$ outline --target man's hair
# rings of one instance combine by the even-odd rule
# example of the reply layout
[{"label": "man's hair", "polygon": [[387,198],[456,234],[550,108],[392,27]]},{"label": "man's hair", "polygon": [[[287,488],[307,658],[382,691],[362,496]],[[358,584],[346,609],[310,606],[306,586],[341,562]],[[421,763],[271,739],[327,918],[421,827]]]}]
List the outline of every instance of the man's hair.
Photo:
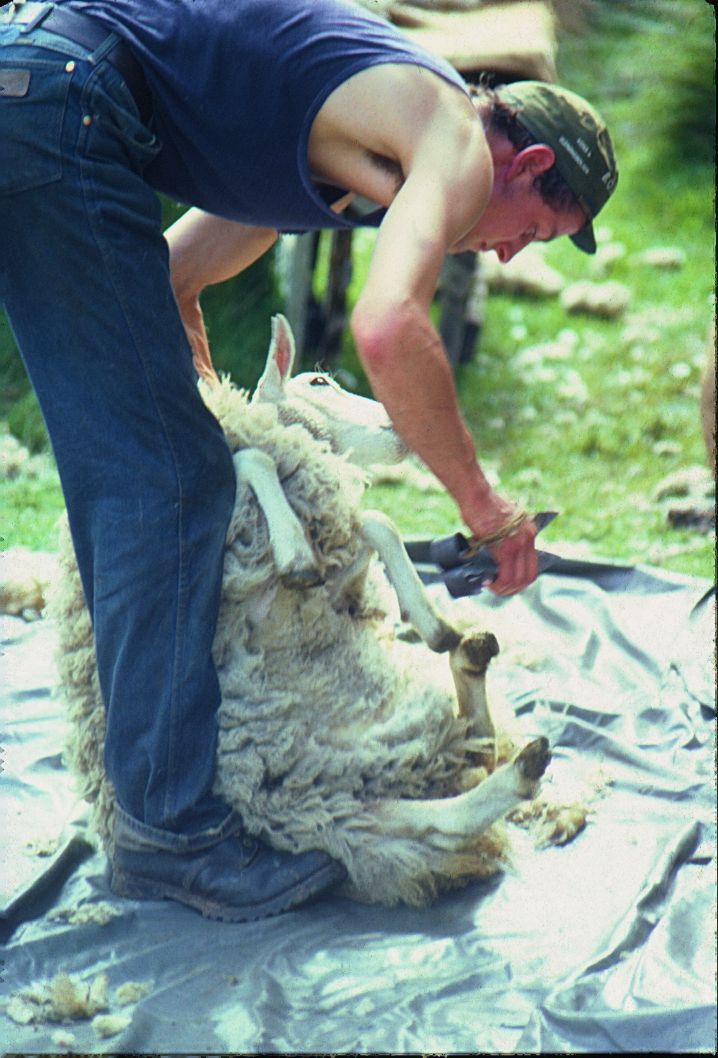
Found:
[{"label": "man's hair", "polygon": [[[518,120],[517,113],[513,107],[500,99],[496,91],[486,85],[469,85],[471,95],[476,105],[481,106],[489,130],[505,137],[518,151],[539,142]],[[556,211],[582,208],[577,197],[553,164],[549,169],[537,176],[532,185],[541,196],[546,205]]]}]

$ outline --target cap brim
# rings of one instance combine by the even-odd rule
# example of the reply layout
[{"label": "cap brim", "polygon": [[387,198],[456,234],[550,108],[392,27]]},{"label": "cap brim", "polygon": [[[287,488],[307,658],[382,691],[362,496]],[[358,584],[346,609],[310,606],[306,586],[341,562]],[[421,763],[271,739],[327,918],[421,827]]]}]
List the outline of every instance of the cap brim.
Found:
[{"label": "cap brim", "polygon": [[589,254],[595,254],[596,250],[596,243],[592,223],[593,222],[589,221],[579,231],[570,237],[572,242],[582,251]]}]

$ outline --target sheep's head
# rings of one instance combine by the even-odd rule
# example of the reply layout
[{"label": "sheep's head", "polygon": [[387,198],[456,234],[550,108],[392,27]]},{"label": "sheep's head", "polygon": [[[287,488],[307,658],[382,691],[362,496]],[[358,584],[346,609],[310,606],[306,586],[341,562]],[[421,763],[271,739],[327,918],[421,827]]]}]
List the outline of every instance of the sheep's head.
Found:
[{"label": "sheep's head", "polygon": [[264,371],[251,401],[277,404],[280,421],[286,424],[299,422],[316,438],[327,441],[334,451],[360,466],[401,461],[407,454],[407,448],[396,433],[386,412],[380,403],[343,390],[330,376],[317,372],[309,372],[290,377],[295,355],[293,335],[286,319],[279,314],[272,319],[272,338]]}]

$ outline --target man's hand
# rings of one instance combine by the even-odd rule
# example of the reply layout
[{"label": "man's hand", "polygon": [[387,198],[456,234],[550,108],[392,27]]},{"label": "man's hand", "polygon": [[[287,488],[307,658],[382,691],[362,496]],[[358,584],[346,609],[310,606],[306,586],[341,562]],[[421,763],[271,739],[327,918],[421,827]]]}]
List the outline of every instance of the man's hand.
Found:
[{"label": "man's hand", "polygon": [[522,590],[536,579],[538,572],[538,560],[534,544],[536,529],[531,521],[526,521],[517,531],[497,545],[489,549],[499,566],[498,575],[487,587],[497,595],[506,596],[514,594]]},{"label": "man's hand", "polygon": [[277,239],[277,232],[273,229],[253,227],[221,218],[193,208],[181,216],[165,233],[170,255],[171,279],[181,316],[192,351],[194,364],[199,376],[207,381],[209,385],[216,385],[219,380],[213,366],[204,320],[199,300],[200,295],[207,286],[222,282],[244,270],[269,249]]},{"label": "man's hand", "polygon": [[[497,576],[487,587],[497,595],[506,596],[514,594],[522,590],[535,580],[538,574],[538,560],[535,548],[536,526],[529,518],[522,519],[520,510],[490,489],[483,497],[479,514],[462,512],[467,524],[478,541],[486,540],[488,549],[499,566]],[[504,538],[491,545],[490,537],[502,536],[506,532]],[[516,528],[511,527],[518,520]]]},{"label": "man's hand", "polygon": [[219,379],[213,365],[203,314],[198,297],[188,299],[179,305],[180,312],[187,337],[192,351],[193,363],[198,375],[212,387],[219,383]]}]

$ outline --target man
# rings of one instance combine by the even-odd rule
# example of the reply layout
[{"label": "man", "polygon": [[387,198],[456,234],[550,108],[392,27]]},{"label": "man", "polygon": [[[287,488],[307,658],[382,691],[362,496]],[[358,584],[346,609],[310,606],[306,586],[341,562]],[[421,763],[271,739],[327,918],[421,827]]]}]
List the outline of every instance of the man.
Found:
[{"label": "man", "polygon": [[[224,539],[234,497],[233,467],[220,430],[198,396],[192,358],[202,374],[212,370],[199,302],[202,289],[244,269],[272,245],[280,231],[349,225],[354,195],[378,205],[381,221],[371,269],[351,322],[355,341],[372,387],[404,439],[446,485],[471,533],[492,544],[500,568],[492,589],[503,596],[524,588],[536,577],[535,530],[520,511],[490,489],[458,407],[451,371],[428,312],[445,253],[493,249],[504,263],[531,241],[570,235],[583,249],[593,249],[591,221],[613,190],[616,176],[610,142],[599,117],[579,98],[534,83],[474,104],[456,72],[364,12],[337,0],[66,0],[57,4],[15,3],[0,28],[0,294],[46,419],[58,465],[94,633],[107,720],[106,766],[119,800],[112,856],[112,887],[120,895],[175,898],[215,917],[241,920],[284,911],[338,883],[344,870],[321,853],[279,854],[248,838],[227,806],[213,794],[218,688],[211,652],[218,607]],[[163,238],[157,190],[193,206]]]}]

